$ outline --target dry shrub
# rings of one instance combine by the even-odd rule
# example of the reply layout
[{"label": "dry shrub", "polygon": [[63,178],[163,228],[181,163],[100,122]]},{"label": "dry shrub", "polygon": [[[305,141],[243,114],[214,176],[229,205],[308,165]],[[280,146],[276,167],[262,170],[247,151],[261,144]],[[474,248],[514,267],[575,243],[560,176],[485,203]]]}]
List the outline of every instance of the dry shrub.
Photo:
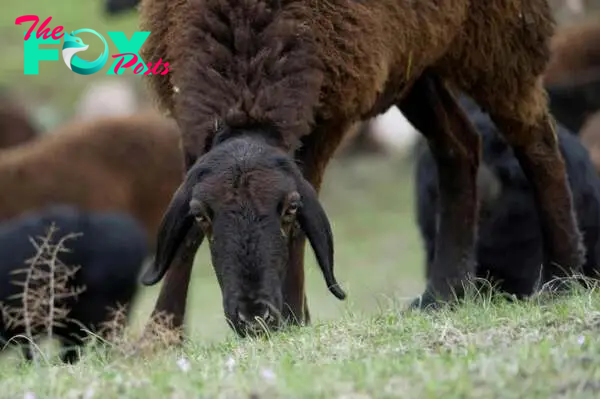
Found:
[{"label": "dry shrub", "polygon": [[[24,279],[10,281],[15,285],[22,287],[21,292],[7,299],[18,299],[19,306],[10,306],[0,303],[0,307],[4,321],[7,330],[22,327],[24,331],[25,339],[34,345],[40,336],[52,339],[55,328],[65,326],[67,322],[78,322],[69,318],[70,307],[65,306],[69,299],[76,299],[81,293],[85,291],[85,287],[70,287],[69,280],[73,278],[81,266],[67,265],[60,261],[59,254],[70,251],[65,246],[66,241],[79,237],[82,233],[71,233],[61,237],[55,245],[53,242],[54,236],[59,230],[53,222],[44,236],[29,239],[36,250],[35,256],[24,261],[27,267],[11,271],[12,275],[25,275]],[[38,353],[34,350],[31,354],[36,364]]]},{"label": "dry shrub", "polygon": [[131,330],[127,328],[127,308],[124,306],[120,306],[115,309],[111,309],[112,317],[101,325],[98,333],[104,340],[108,341],[117,352],[126,357],[151,354],[157,351],[180,343],[183,335],[183,327],[174,328],[172,315],[160,312],[152,314],[144,331],[140,334],[134,334]]},{"label": "dry shrub", "polygon": [[[13,337],[27,340],[29,347],[39,347],[36,339],[53,338],[55,327],[65,327],[67,323],[79,323],[69,317],[70,308],[67,304],[69,299],[77,300],[78,296],[85,291],[85,287],[75,287],[69,284],[82,265],[67,265],[60,261],[59,253],[69,252],[65,245],[68,240],[79,237],[81,233],[67,234],[56,241],[55,236],[59,229],[52,223],[45,236],[29,238],[37,253],[31,258],[24,261],[27,267],[12,271],[13,275],[25,275],[24,279],[13,280],[12,283],[22,288],[19,293],[8,299],[18,299],[19,306],[10,306],[0,303],[0,309],[7,329],[22,327],[24,334]],[[107,343],[120,354],[128,356],[150,353],[160,348],[180,343],[183,335],[182,328],[174,328],[173,317],[164,313],[153,314],[143,334],[138,338],[127,329],[130,306],[118,304],[116,308],[109,310],[110,318],[99,325],[96,333],[81,327],[88,334],[102,342]],[[32,359],[37,363],[40,352],[31,350]]]}]

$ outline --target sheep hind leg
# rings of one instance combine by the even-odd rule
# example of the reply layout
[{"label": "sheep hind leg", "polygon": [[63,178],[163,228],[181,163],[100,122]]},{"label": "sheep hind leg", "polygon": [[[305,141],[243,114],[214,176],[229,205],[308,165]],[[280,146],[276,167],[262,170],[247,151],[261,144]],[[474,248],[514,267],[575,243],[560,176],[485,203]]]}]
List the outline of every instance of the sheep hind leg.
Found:
[{"label": "sheep hind leg", "polygon": [[464,293],[464,284],[475,275],[475,258],[474,249],[478,209],[476,179],[480,158],[480,137],[454,98],[438,76],[425,74],[415,82],[408,95],[397,105],[407,118],[425,137],[435,159],[438,172],[439,206],[440,218],[439,226],[435,241],[434,259],[427,271],[427,285],[423,294],[411,303],[410,308],[434,308],[455,298],[460,298]]},{"label": "sheep hind leg", "polygon": [[573,272],[580,272],[585,259],[585,249],[580,231],[576,219],[571,190],[568,184],[565,162],[559,150],[555,125],[545,105],[543,89],[539,83],[513,103],[511,107],[506,107],[502,101],[485,105],[485,98],[480,104],[484,105],[492,119],[511,147],[525,175],[532,186],[536,206],[540,219],[544,250],[544,262],[542,272],[542,284],[555,281],[547,287],[561,289],[566,287],[557,278],[561,279],[572,275]]}]

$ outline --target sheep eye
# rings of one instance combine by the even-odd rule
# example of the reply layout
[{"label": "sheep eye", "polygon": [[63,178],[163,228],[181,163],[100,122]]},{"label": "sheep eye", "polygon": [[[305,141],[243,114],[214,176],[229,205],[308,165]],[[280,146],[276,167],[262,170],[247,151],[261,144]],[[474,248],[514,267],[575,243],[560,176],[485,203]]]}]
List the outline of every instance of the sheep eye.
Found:
[{"label": "sheep eye", "polygon": [[196,199],[192,199],[190,202],[190,212],[193,216],[196,222],[203,228],[209,224],[210,224],[210,218],[208,217],[206,208],[203,203]]},{"label": "sheep eye", "polygon": [[294,221],[294,218],[296,214],[299,207],[299,203],[291,202],[285,210],[282,216],[283,222],[287,224],[288,224]]}]

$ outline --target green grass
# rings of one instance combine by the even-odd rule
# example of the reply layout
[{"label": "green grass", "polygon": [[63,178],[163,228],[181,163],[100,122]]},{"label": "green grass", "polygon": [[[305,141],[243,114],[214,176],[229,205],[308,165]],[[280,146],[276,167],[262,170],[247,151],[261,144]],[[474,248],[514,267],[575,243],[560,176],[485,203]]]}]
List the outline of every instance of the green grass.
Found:
[{"label": "green grass", "polygon": [[[341,303],[327,291],[309,246],[307,250],[307,290],[314,325],[275,334],[268,340],[237,339],[225,324],[219,290],[205,247],[199,249],[188,299],[187,339],[183,347],[136,357],[122,357],[118,351],[89,350],[77,366],[61,365],[54,356],[39,366],[21,364],[15,353],[6,353],[0,360],[0,399],[22,398],[29,391],[37,398],[149,398],[246,397],[253,392],[259,397],[306,398],[377,398],[394,397],[417,398],[504,398],[597,397],[600,386],[600,294],[581,293],[545,304],[531,303],[512,304],[497,300],[466,303],[455,311],[434,314],[402,313],[407,300],[422,290],[422,248],[415,229],[412,198],[411,168],[397,160],[362,160],[354,163],[335,163],[328,172],[322,198],[333,225],[336,248],[336,275],[350,297]],[[13,24],[17,16],[37,13],[43,20],[48,16],[68,29],[123,30],[129,37],[137,28],[135,14],[110,20],[100,14],[100,1],[58,2],[32,0],[2,4],[0,39],[3,56],[0,66],[0,84],[12,86],[47,128],[69,118],[84,86],[97,80],[130,79],[139,84],[139,78],[128,73],[113,78],[102,73],[85,77],[70,72],[62,62],[42,62],[40,76],[23,76],[22,30]],[[143,288],[135,308],[133,324],[138,331],[148,318],[160,287]],[[84,57],[95,59],[94,42],[89,38],[91,47]],[[190,367],[186,373],[179,365],[185,363]],[[43,116],[44,106],[53,118]]]},{"label": "green grass", "polygon": [[[188,310],[188,337],[183,346],[144,355],[124,356],[117,350],[89,349],[79,364],[65,367],[54,356],[38,365],[23,365],[16,356],[6,356],[0,363],[0,398],[18,398],[31,391],[38,398],[145,398],[248,397],[252,394],[262,398],[379,398],[394,397],[417,398],[505,398],[596,397],[600,386],[600,293],[580,293],[550,302],[512,304],[499,299],[484,298],[464,304],[456,310],[429,314],[404,312],[406,300],[419,293],[423,285],[421,274],[422,251],[415,231],[412,210],[411,167],[400,161],[362,160],[348,164],[334,163],[328,174],[323,194],[324,205],[332,220],[335,235],[337,276],[350,295],[346,302],[340,302],[328,293],[309,248],[307,254],[309,302],[314,320],[313,326],[292,329],[273,335],[268,339],[238,339],[225,325],[217,284],[207,258],[207,248],[201,248],[196,261]],[[147,319],[158,291],[155,287],[144,290],[135,310],[134,328],[139,329]]]}]

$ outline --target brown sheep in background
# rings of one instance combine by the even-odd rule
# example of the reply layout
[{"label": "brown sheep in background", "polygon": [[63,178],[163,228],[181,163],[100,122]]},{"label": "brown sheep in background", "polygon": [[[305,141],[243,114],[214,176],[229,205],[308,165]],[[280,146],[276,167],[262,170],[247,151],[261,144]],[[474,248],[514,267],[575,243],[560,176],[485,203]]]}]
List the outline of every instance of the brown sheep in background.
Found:
[{"label": "brown sheep in background", "polygon": [[23,107],[16,103],[13,94],[5,89],[0,89],[0,149],[12,147],[36,138],[40,134],[38,130]]},{"label": "brown sheep in background", "polygon": [[547,69],[544,75],[544,82],[550,98],[550,110],[557,120],[574,132],[579,132],[587,118],[596,111],[600,109],[600,69],[600,13],[586,18],[580,22],[575,22],[567,26],[558,29],[551,42],[551,58]]},{"label": "brown sheep in background", "polygon": [[550,43],[551,57],[544,75],[544,82],[549,85],[559,84],[574,79],[582,79],[582,73],[589,73],[594,71],[596,76],[600,71],[600,14],[596,14],[587,18],[583,21],[578,21],[557,29]]},{"label": "brown sheep in background", "polygon": [[[238,334],[261,332],[253,318],[265,316],[270,327],[277,327],[279,318],[301,324],[310,320],[306,302],[303,265],[305,236],[309,239],[330,291],[341,300],[345,296],[333,276],[333,239],[327,217],[317,198],[326,166],[351,125],[384,112],[394,104],[428,140],[440,172],[441,215],[436,251],[424,294],[411,305],[422,308],[450,300],[474,272],[474,246],[477,217],[476,177],[480,158],[480,137],[454,99],[452,89],[467,93],[488,112],[514,150],[535,191],[544,240],[545,280],[582,268],[584,253],[581,235],[574,216],[572,199],[541,79],[549,58],[548,44],[554,24],[547,0],[430,1],[262,0],[142,0],[140,29],[152,32],[140,53],[147,63],[169,62],[170,72],[148,76],[162,108],[172,113],[181,129],[187,175],[168,208],[160,229],[154,266],[142,278],[148,286],[166,277],[154,310],[173,313],[175,325],[182,324],[192,256],[204,236],[208,238],[215,271],[222,290],[225,315]],[[196,244],[177,252],[183,242],[192,242]]]},{"label": "brown sheep in background", "polygon": [[153,249],[161,218],[174,192],[182,180],[183,167],[178,130],[172,120],[151,114],[134,116],[116,117],[67,124],[37,140],[11,149],[0,151],[0,186],[4,193],[0,198],[0,221],[16,217],[27,211],[34,210],[58,203],[76,206],[83,210],[120,210],[130,214],[144,226]]}]

